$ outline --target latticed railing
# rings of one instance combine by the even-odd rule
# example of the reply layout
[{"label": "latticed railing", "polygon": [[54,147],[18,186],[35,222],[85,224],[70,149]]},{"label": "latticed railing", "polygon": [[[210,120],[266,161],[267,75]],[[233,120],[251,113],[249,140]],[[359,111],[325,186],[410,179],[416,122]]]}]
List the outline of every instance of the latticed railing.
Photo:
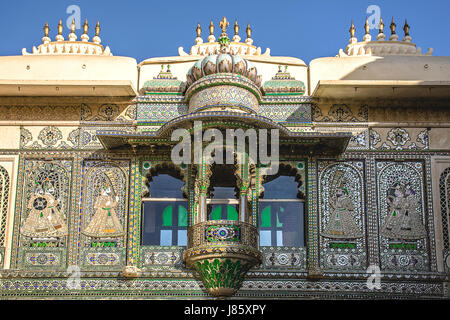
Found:
[{"label": "latticed railing", "polygon": [[258,248],[258,231],[256,227],[248,223],[230,220],[211,220],[205,222],[199,223],[193,226],[188,229],[188,248],[199,247],[226,246],[231,246],[235,245],[240,246],[245,246],[254,248]]}]

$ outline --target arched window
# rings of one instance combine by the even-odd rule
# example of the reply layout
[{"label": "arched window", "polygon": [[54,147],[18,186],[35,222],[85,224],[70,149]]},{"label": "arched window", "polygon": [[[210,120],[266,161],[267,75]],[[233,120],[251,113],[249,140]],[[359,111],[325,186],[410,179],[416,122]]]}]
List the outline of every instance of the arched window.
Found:
[{"label": "arched window", "polygon": [[172,168],[162,167],[152,171],[148,177],[149,183],[149,194],[143,199],[142,245],[173,246],[186,246],[187,242],[187,230],[188,220],[187,201],[183,194],[182,189],[184,183],[179,172]]},{"label": "arched window", "polygon": [[214,164],[212,167],[212,175],[211,175],[209,192],[210,196],[207,200],[208,210],[208,220],[231,220],[238,221],[239,219],[238,210],[238,201],[236,196],[238,192],[236,185],[236,177],[234,174],[235,167],[231,165],[220,165]]},{"label": "arched window", "polygon": [[263,182],[264,193],[259,202],[259,226],[260,246],[282,246],[303,247],[305,242],[304,221],[304,195],[299,191],[299,187],[302,183],[295,174],[295,170],[291,170],[287,168],[280,167],[278,175],[266,176],[264,184]]}]

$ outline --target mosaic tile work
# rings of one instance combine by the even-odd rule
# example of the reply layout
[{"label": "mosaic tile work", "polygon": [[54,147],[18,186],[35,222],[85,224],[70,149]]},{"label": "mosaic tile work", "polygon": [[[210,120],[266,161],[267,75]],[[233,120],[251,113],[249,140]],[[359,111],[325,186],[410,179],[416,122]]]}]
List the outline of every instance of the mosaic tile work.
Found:
[{"label": "mosaic tile work", "polygon": [[159,103],[156,102],[152,103],[138,103],[137,108],[137,122],[166,122],[179,116],[183,115],[187,113],[187,105],[180,103]]},{"label": "mosaic tile work", "polygon": [[264,104],[260,106],[259,115],[269,118],[277,122],[292,122],[296,123],[312,122],[311,108],[311,104]]},{"label": "mosaic tile work", "polygon": [[21,251],[21,265],[25,268],[31,270],[51,268],[52,269],[65,269],[65,257],[66,249],[60,248],[46,248],[48,249],[35,250],[31,250],[25,249]]},{"label": "mosaic tile work", "polygon": [[[61,267],[65,265],[65,249],[67,245],[68,225],[68,218],[70,210],[70,183],[72,167],[72,161],[68,160],[43,161],[38,160],[24,160],[24,180],[19,191],[21,200],[16,217],[16,224],[19,231],[17,253],[23,263],[36,259],[43,262],[46,255],[48,261],[39,265],[41,267],[55,267],[50,261],[59,261],[58,266]],[[54,257],[50,259],[48,251],[50,247]],[[35,251],[35,255],[29,254]]]},{"label": "mosaic tile work", "polygon": [[139,268],[152,269],[164,269],[183,268],[182,253],[185,248],[183,247],[164,247],[157,246],[153,247],[141,247],[141,252],[142,262]]},{"label": "mosaic tile work", "polygon": [[365,220],[366,212],[365,207],[364,180],[364,165],[363,161],[350,161],[339,163],[335,163],[327,161],[319,161],[319,195],[320,217],[320,247],[321,267],[325,270],[359,270],[367,268],[365,225]]},{"label": "mosaic tile work", "polygon": [[221,107],[225,106],[242,108],[246,110],[251,110],[258,113],[259,106],[258,99],[255,94],[243,88],[235,86],[225,85],[219,85],[212,87],[206,88],[201,91],[194,93],[190,99],[189,104],[189,109],[191,112],[208,107]]},{"label": "mosaic tile work", "polygon": [[389,161],[377,161],[376,165],[377,175],[377,191],[381,266],[381,270],[410,271],[429,270],[430,266],[428,251],[428,237],[426,227],[427,223],[425,211],[425,200],[423,180],[423,163],[419,161],[406,161],[401,163]]},{"label": "mosaic tile work", "polygon": [[370,129],[370,148],[376,150],[425,150],[429,149],[429,134],[428,129],[424,128],[378,128],[376,129]]},{"label": "mosaic tile work", "polygon": [[260,247],[260,252],[261,250],[263,256],[262,263],[256,270],[263,270],[280,271],[284,270],[300,272],[306,272],[306,248],[302,247]]},{"label": "mosaic tile work", "polygon": [[128,194],[129,190],[128,186],[129,170],[130,164],[128,160],[118,161],[85,160],[83,163],[83,189],[82,206],[80,212],[82,238],[81,238],[83,262],[85,268],[110,266],[121,267],[125,264],[125,238],[127,227],[128,199]]},{"label": "mosaic tile work", "polygon": [[0,166],[0,266],[4,260],[4,251],[6,243],[5,244],[6,233],[7,229],[6,228],[8,209],[9,200],[10,196],[10,178],[8,173],[6,169],[2,166]]},{"label": "mosaic tile work", "polygon": [[440,174],[439,188],[440,208],[441,212],[442,230],[443,248],[444,268],[448,271],[450,271],[450,243],[449,239],[450,235],[449,233],[450,207],[450,167],[448,167]]}]

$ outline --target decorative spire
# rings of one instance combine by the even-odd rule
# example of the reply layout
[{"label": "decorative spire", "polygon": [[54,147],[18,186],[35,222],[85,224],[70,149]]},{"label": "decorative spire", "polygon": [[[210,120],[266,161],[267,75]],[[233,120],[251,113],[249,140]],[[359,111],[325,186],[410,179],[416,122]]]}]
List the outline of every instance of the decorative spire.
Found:
[{"label": "decorative spire", "polygon": [[226,29],[229,25],[229,23],[226,18],[227,17],[223,17],[221,21],[219,23],[220,28],[221,26],[222,32],[221,37],[227,37]]},{"label": "decorative spire", "polygon": [[384,29],[384,23],[382,18],[380,16],[379,29],[379,35],[378,33],[377,40],[379,41],[383,41],[385,40],[385,36],[383,31]]},{"label": "decorative spire", "polygon": [[233,41],[236,42],[240,42],[241,39],[238,33],[239,33],[239,26],[237,22],[237,18],[235,21],[234,28],[234,32]]},{"label": "decorative spire", "polygon": [[88,28],[89,28],[87,19],[86,19],[84,24],[83,27],[83,33],[80,38],[84,42],[88,42],[89,38],[88,34],[87,36]]},{"label": "decorative spire", "polygon": [[197,37],[201,37],[201,32],[202,30],[199,22],[197,25],[196,31],[197,35]]},{"label": "decorative spire", "polygon": [[209,27],[210,35],[208,36],[208,40],[211,44],[211,42],[215,42],[216,39],[214,35],[214,25],[212,19],[211,20]]},{"label": "decorative spire", "polygon": [[349,42],[352,43],[356,43],[357,41],[357,40],[355,36],[355,32],[356,30],[352,19],[351,24],[349,31],[350,33],[350,38]]},{"label": "decorative spire", "polygon": [[409,36],[410,26],[408,24],[406,19],[405,18],[405,23],[403,28],[405,35],[405,36]]},{"label": "decorative spire", "polygon": [[102,43],[101,42],[101,38],[99,37],[100,29],[100,24],[98,19],[95,29],[95,36],[93,38],[93,43],[98,44]]},{"label": "decorative spire", "polygon": [[226,17],[223,17],[221,21],[220,20],[219,25],[221,28],[222,32],[218,40],[220,47],[220,51],[223,53],[227,52],[230,42],[231,42],[226,32],[226,28],[229,26],[229,22],[227,21]]},{"label": "decorative spire", "polygon": [[394,19],[392,16],[392,21],[390,25],[391,36],[390,36],[389,40],[393,41],[397,41],[398,39],[398,35],[396,33],[396,25],[394,21]]},{"label": "decorative spire", "polygon": [[75,33],[76,28],[75,23],[75,19],[73,19],[71,25],[71,32],[68,37],[69,39],[69,41],[76,41],[77,39],[77,35]]},{"label": "decorative spire", "polygon": [[390,25],[391,34],[396,34],[396,25],[394,21],[394,19],[392,16],[392,21]]},{"label": "decorative spire", "polygon": [[89,27],[87,19],[86,19],[82,28],[83,32],[80,37],[82,41],[77,41],[75,18],[74,18],[69,26],[70,32],[67,39],[64,39],[63,32],[63,24],[62,19],[60,19],[57,28],[57,34],[53,42],[49,37],[49,33],[50,29],[47,21],[43,27],[44,35],[42,38],[42,44],[37,47],[33,46],[31,53],[28,53],[24,47],[22,50],[22,55],[66,55],[70,54],[79,55],[93,55],[112,56],[109,46],[104,47],[100,45],[101,40],[99,36],[100,28],[99,21],[95,29],[96,34],[92,42],[89,42],[89,38],[88,34]]},{"label": "decorative spire", "polygon": [[351,26],[349,30],[351,38],[354,38],[355,36],[355,30],[356,30],[352,19],[351,24]]},{"label": "decorative spire", "polygon": [[251,45],[253,43],[253,39],[251,38],[252,30],[250,27],[250,26],[249,22],[246,29],[247,39],[245,41],[246,43]]},{"label": "decorative spire", "polygon": [[48,22],[45,23],[47,24],[45,24],[43,29],[44,31],[44,37],[42,38],[42,42],[45,44],[50,42],[52,40],[48,37],[50,28],[49,27]]},{"label": "decorative spire", "polygon": [[405,36],[404,35],[403,41],[407,42],[411,42],[412,39],[409,32],[410,32],[410,27],[407,22],[406,18],[405,20],[405,23],[403,28]]},{"label": "decorative spire", "polygon": [[60,19],[58,26],[58,33],[56,37],[56,41],[64,41],[64,38],[62,34],[63,28],[62,20]]},{"label": "decorative spire", "polygon": [[200,23],[197,24],[196,32],[197,36],[195,40],[195,44],[197,44],[195,45],[203,43],[203,39],[201,37],[201,33],[202,29],[201,28]]},{"label": "decorative spire", "polygon": [[367,42],[371,41],[370,28],[370,26],[368,22],[368,20],[366,17],[365,26],[364,24],[365,35],[363,37],[363,41]]},{"label": "decorative spire", "polygon": [[95,29],[95,36],[99,36],[100,30],[100,24],[98,19]]},{"label": "decorative spire", "polygon": [[47,37],[48,37],[49,33],[49,29],[50,31],[48,24],[48,22],[46,22],[46,25],[45,23],[43,30],[44,28],[44,36]]}]

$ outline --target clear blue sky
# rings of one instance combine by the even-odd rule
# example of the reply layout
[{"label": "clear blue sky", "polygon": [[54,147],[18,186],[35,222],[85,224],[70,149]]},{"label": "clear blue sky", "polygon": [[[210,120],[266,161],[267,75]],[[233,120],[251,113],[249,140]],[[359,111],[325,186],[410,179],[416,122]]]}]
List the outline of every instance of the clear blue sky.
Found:
[{"label": "clear blue sky", "polygon": [[[397,34],[403,38],[403,21],[407,18],[413,40],[424,52],[430,47],[434,48],[434,56],[450,56],[450,38],[449,25],[450,1],[446,0],[386,0],[274,0],[270,1],[230,0],[191,1],[151,0],[144,1],[130,0],[79,0],[28,0],[12,1],[0,0],[0,28],[1,40],[0,55],[20,55],[24,46],[30,52],[33,45],[40,45],[43,34],[43,26],[47,20],[50,26],[50,37],[54,40],[59,19],[63,20],[65,38],[69,32],[64,23],[71,14],[65,13],[69,5],[76,5],[80,6],[82,23],[87,18],[90,25],[89,36],[92,38],[96,21],[100,19],[102,44],[109,45],[113,54],[133,57],[139,62],[147,58],[178,55],[177,49],[181,45],[187,52],[194,43],[196,26],[199,21],[203,29],[202,36],[205,40],[209,32],[208,27],[211,17],[216,25],[216,38],[219,34],[218,21],[225,15],[230,22],[229,35],[233,34],[232,25],[237,17],[240,28],[241,38],[245,39],[245,27],[249,21],[253,30],[254,44],[263,48],[270,47],[272,55],[299,57],[309,64],[312,59],[325,56],[335,56],[340,48],[345,48],[348,41],[350,21],[354,20],[357,38],[362,40],[364,23],[368,6],[375,5],[380,7],[385,26],[385,34],[389,35],[389,25],[393,16],[397,24]],[[372,37],[376,36],[378,30],[371,30]],[[83,31],[77,30],[78,38]]]}]

